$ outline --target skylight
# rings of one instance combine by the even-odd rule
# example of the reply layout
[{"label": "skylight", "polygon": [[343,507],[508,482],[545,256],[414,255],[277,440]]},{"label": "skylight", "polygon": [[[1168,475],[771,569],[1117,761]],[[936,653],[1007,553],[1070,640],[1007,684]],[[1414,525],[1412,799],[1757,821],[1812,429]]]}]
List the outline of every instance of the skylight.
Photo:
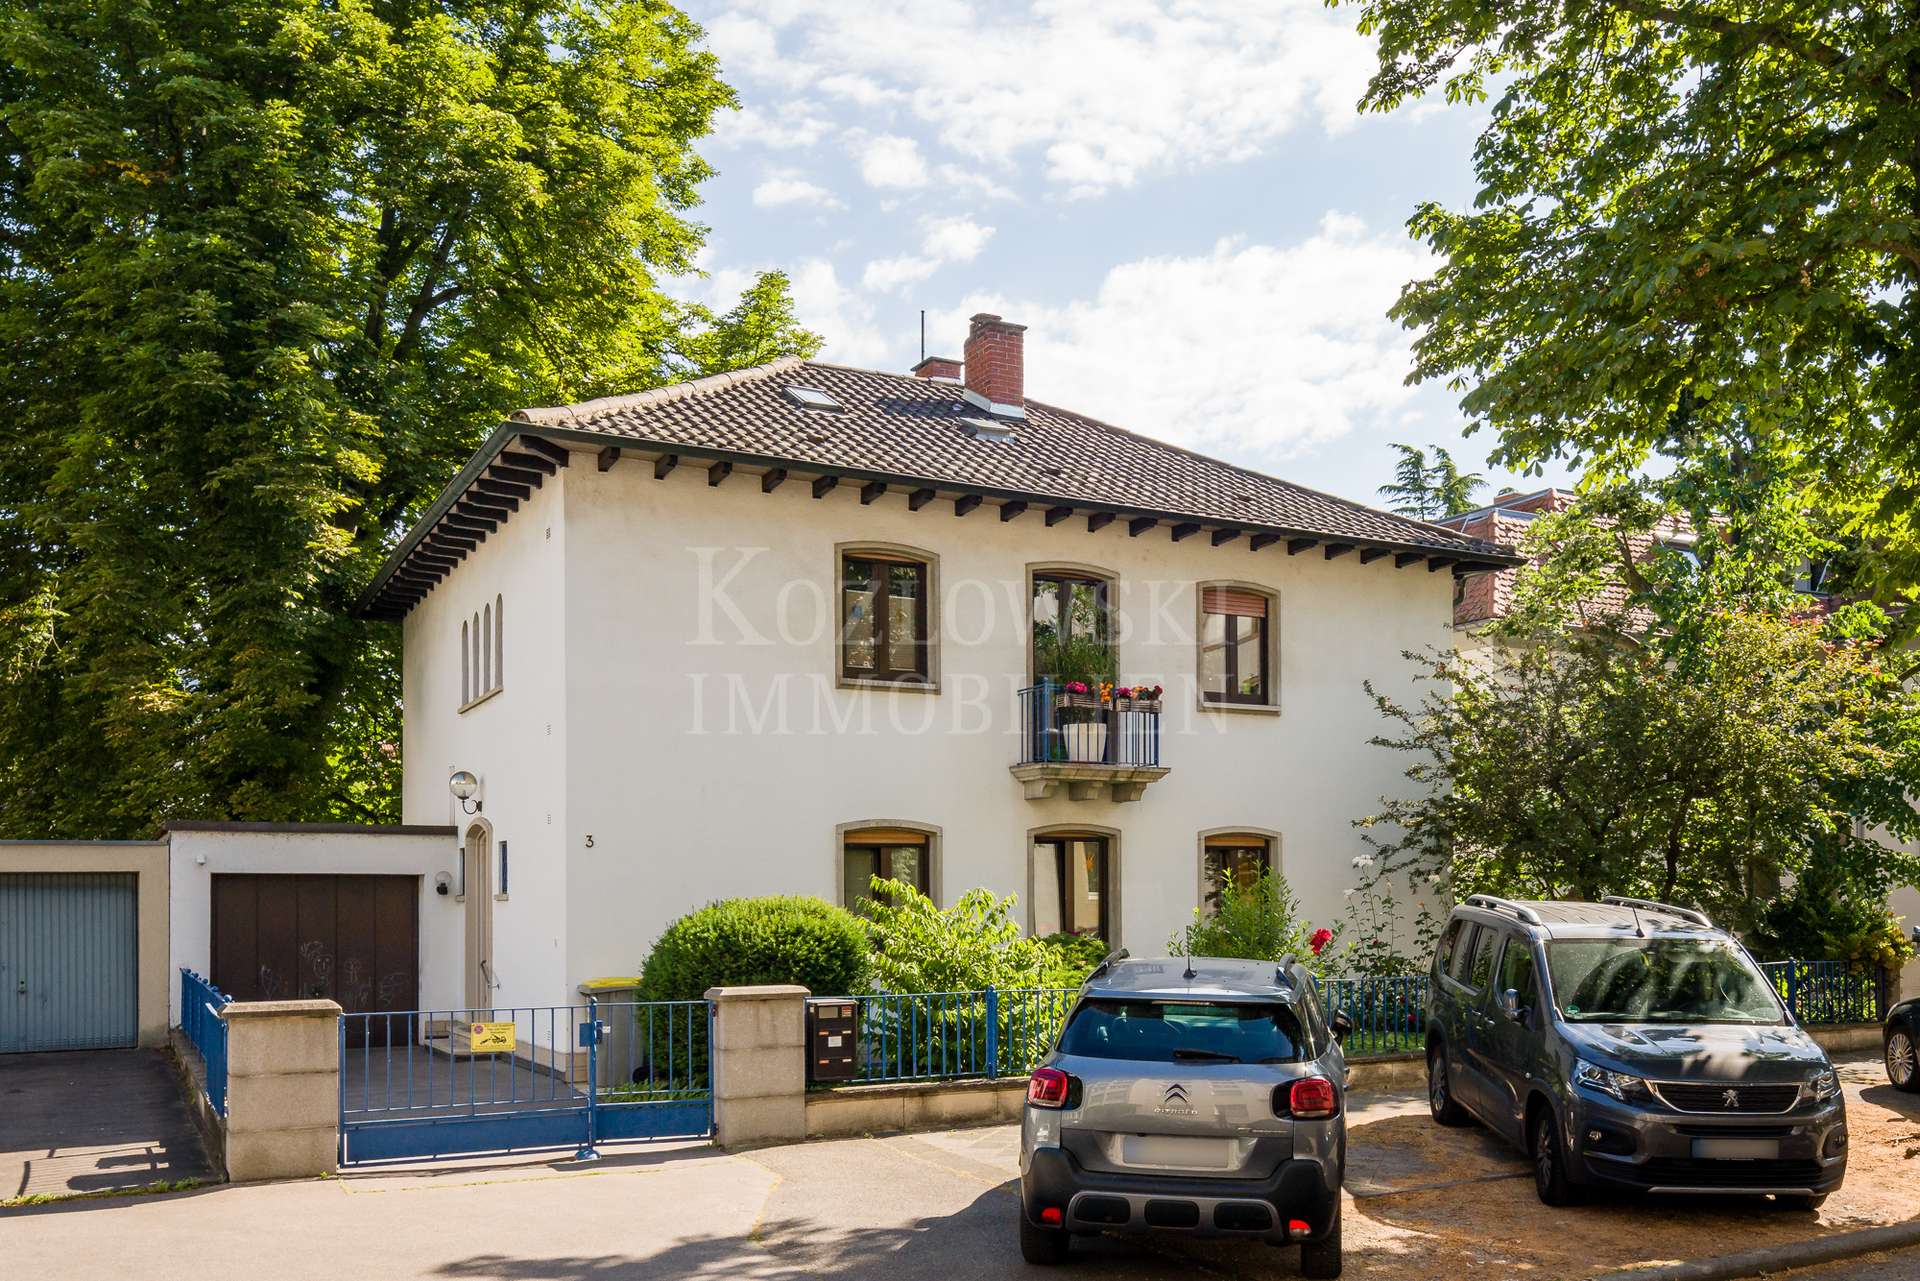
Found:
[{"label": "skylight", "polygon": [[842,412],[844,407],[828,393],[819,389],[802,385],[788,385],[784,390],[789,397],[802,407],[814,410]]},{"label": "skylight", "polygon": [[1011,441],[1014,435],[1014,424],[989,418],[965,417],[960,420],[967,431],[977,439],[999,442]]}]

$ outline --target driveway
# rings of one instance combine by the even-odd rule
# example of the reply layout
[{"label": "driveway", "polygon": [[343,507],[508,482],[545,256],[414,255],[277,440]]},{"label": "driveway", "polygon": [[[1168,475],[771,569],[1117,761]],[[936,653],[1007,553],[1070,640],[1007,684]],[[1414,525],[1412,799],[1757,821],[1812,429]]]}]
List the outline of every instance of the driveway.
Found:
[{"label": "driveway", "polygon": [[170,1063],[158,1050],[131,1050],[0,1055],[0,1203],[19,1198],[136,1189],[154,1184],[212,1178],[200,1139],[181,1097]]},{"label": "driveway", "polygon": [[[704,1277],[767,1281],[953,1281],[1050,1274],[1021,1264],[1013,1232],[1016,1129],[1000,1127],[812,1143],[727,1155],[700,1144],[615,1148],[597,1165],[536,1158],[357,1171],[332,1179],[45,1206],[0,1213],[9,1266],[37,1279],[112,1277],[137,1257],[142,1281],[204,1281],[270,1275],[277,1281],[458,1278],[480,1281],[645,1281]],[[1903,1154],[1915,1141],[1915,1096],[1895,1096],[1867,1062],[1843,1069],[1855,1139],[1849,1183],[1817,1217],[1748,1202],[1616,1200],[1566,1212],[1539,1206],[1519,1158],[1478,1131],[1434,1128],[1416,1094],[1356,1097],[1352,1114],[1346,1276],[1374,1281],[1429,1281],[1430,1277],[1577,1278],[1635,1264],[1702,1257],[1906,1218],[1920,1211],[1920,1186]],[[1295,1277],[1297,1250],[1170,1241],[1132,1242],[1100,1238],[1076,1242],[1073,1278]]]}]

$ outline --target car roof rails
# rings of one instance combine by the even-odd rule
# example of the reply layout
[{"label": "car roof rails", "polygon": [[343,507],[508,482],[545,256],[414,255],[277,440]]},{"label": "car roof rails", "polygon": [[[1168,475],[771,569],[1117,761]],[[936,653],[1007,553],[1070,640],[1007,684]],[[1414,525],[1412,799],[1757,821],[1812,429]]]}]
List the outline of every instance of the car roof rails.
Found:
[{"label": "car roof rails", "polygon": [[1679,907],[1648,899],[1614,895],[1606,895],[1600,900],[1603,904],[1642,909],[1667,913],[1712,929],[1714,924],[1705,913],[1694,909]]},{"label": "car roof rails", "polygon": [[1129,958],[1130,952],[1124,947],[1108,954],[1101,960],[1088,975],[1085,982],[1091,982],[1106,973],[1113,964]]},{"label": "car roof rails", "polygon": [[1536,911],[1512,900],[1485,894],[1473,894],[1464,901],[1464,906],[1479,907],[1491,911],[1508,913],[1525,923],[1536,925],[1542,924],[1542,919]]}]

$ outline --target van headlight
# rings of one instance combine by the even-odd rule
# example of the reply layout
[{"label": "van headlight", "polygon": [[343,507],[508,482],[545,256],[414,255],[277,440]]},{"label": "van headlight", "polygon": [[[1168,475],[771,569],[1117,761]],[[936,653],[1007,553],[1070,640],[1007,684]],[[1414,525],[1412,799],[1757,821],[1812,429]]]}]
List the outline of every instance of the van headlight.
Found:
[{"label": "van headlight", "polygon": [[1650,1100],[1652,1096],[1646,1081],[1639,1077],[1606,1069],[1582,1060],[1576,1060],[1573,1075],[1574,1083],[1600,1092],[1624,1102],[1637,1102]]},{"label": "van headlight", "polygon": [[1806,1087],[1809,1094],[1817,1102],[1826,1102],[1838,1097],[1841,1092],[1841,1086],[1835,1069],[1828,1067],[1816,1072],[1809,1080]]}]

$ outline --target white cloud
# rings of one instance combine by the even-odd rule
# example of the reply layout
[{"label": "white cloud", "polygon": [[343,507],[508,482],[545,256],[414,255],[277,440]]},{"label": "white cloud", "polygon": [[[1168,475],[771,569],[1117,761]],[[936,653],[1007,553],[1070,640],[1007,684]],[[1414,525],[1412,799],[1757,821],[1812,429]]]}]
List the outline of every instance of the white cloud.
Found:
[{"label": "white cloud", "polygon": [[716,149],[756,145],[778,150],[792,150],[813,147],[832,127],[832,123],[817,105],[805,100],[795,99],[781,103],[777,111],[769,113],[750,105],[722,112],[715,120],[707,145]]},{"label": "white cloud", "polygon": [[966,217],[931,218],[926,222],[922,248],[928,255],[944,261],[957,262],[971,261],[978,256],[994,233],[994,227],[979,224]]},{"label": "white cloud", "polygon": [[755,187],[752,193],[752,201],[756,207],[771,208],[789,205],[797,205],[831,209],[844,207],[842,202],[826,189],[789,171],[775,171]]},{"label": "white cloud", "polygon": [[1410,365],[1410,335],[1384,316],[1405,282],[1432,270],[1426,252],[1397,234],[1373,234],[1358,219],[1337,212],[1326,214],[1316,234],[1289,246],[1224,239],[1205,255],[1140,259],[1113,267],[1093,297],[1056,306],[994,294],[975,294],[928,318],[936,349],[955,346],[973,312],[989,310],[1026,325],[1027,394],[1154,436],[1258,466],[1274,466],[1305,450],[1416,409],[1415,391],[1403,384]]},{"label": "white cloud", "polygon": [[877,137],[861,139],[859,161],[862,177],[869,185],[878,188],[913,188],[925,185],[928,179],[928,166],[920,154],[917,142],[912,138],[895,135],[882,135]]},{"label": "white cloud", "polygon": [[[729,75],[758,97],[821,95],[897,122],[916,120],[922,134],[975,165],[1009,170],[1024,152],[1039,156],[1049,179],[1074,195],[1132,185],[1145,176],[1245,160],[1304,123],[1340,130],[1355,121],[1354,105],[1373,65],[1373,47],[1354,30],[1358,13],[1349,5],[1329,11],[1320,0],[1060,0],[876,7],[837,0],[785,0],[751,14],[737,4],[709,24],[709,41]],[[925,162],[915,155],[917,177],[901,186],[925,182]]]},{"label": "white cloud", "polygon": [[969,262],[977,258],[996,230],[963,216],[923,218],[921,252],[871,261],[864,270],[861,282],[866,289],[885,292],[929,278],[941,265],[956,262]]}]

